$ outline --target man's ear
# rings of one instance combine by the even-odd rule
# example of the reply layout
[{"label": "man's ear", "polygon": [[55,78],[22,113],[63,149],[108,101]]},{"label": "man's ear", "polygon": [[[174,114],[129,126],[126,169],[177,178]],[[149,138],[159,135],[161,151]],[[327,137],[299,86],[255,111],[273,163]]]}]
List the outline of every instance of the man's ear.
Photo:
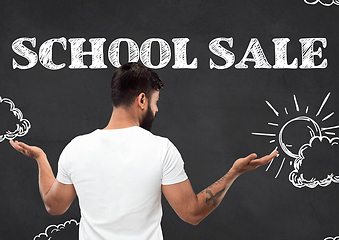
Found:
[{"label": "man's ear", "polygon": [[145,93],[140,93],[137,98],[139,108],[140,107],[143,111],[146,107],[147,99]]}]

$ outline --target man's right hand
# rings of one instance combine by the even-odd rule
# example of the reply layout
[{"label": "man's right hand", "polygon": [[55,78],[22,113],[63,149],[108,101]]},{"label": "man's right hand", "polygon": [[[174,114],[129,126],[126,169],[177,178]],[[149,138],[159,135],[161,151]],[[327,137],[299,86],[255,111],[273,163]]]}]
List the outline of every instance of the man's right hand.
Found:
[{"label": "man's right hand", "polygon": [[278,153],[278,151],[274,151],[274,152],[259,159],[256,159],[257,155],[254,153],[253,153],[248,156],[244,158],[241,158],[235,161],[230,171],[232,171],[237,174],[241,175],[241,174],[255,169],[259,167],[268,163],[276,157]]}]

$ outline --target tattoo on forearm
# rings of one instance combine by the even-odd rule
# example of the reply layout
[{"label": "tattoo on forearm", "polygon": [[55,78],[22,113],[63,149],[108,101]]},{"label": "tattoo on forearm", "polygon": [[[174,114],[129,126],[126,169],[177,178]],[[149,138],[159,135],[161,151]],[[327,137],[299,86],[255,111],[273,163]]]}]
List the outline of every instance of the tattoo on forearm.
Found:
[{"label": "tattoo on forearm", "polygon": [[215,185],[217,185],[221,183],[228,175],[228,173],[225,175],[217,181],[216,182],[212,184],[202,191],[201,190],[201,194],[203,192],[206,192],[204,191],[210,189]]},{"label": "tattoo on forearm", "polygon": [[222,184],[226,178],[229,174],[228,173],[225,175],[217,181],[202,191],[201,192],[201,193],[205,193],[211,196],[208,198],[207,196],[206,200],[206,204],[209,205],[212,203],[213,207],[217,207],[221,201],[224,194],[228,189],[230,185],[230,184],[227,183],[225,187],[221,190],[213,195],[212,191],[211,190],[215,185]]},{"label": "tattoo on forearm", "polygon": [[209,205],[210,205],[212,201],[214,207],[218,206],[218,205],[220,202],[219,198],[221,197],[226,190],[226,188],[223,189],[215,194],[214,196],[210,190],[205,190],[205,194],[206,193],[210,195],[210,198],[206,198],[206,204]]},{"label": "tattoo on forearm", "polygon": [[217,181],[209,186],[207,189],[211,189],[214,185],[217,185],[221,183],[225,178],[225,176],[221,178]]}]

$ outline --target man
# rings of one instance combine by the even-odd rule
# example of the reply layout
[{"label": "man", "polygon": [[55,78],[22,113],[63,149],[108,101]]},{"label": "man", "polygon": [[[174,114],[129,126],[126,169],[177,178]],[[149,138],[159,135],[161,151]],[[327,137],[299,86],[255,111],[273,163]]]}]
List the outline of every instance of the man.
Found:
[{"label": "man", "polygon": [[23,143],[10,140],[11,145],[17,150],[28,156],[36,159],[39,167],[39,188],[43,201],[48,212],[53,215],[63,214],[69,207],[77,194],[81,211],[79,234],[80,240],[115,239],[155,240],[163,238],[160,224],[162,215],[161,204],[161,191],[179,217],[186,222],[196,225],[218,206],[233,182],[239,175],[269,162],[276,156],[277,152],[257,160],[255,154],[237,160],[227,174],[198,194],[195,194],[184,170],[184,163],[177,149],[168,139],[154,135],[149,132],[156,113],[158,112],[157,103],[163,85],[157,74],[151,70],[137,63],[129,63],[120,67],[115,73],[112,79],[111,87],[113,110],[111,118],[107,126],[103,129],[98,129],[91,133],[75,138],[66,146],[61,155],[59,161],[57,178],[55,178],[45,154],[40,148],[27,145]]}]

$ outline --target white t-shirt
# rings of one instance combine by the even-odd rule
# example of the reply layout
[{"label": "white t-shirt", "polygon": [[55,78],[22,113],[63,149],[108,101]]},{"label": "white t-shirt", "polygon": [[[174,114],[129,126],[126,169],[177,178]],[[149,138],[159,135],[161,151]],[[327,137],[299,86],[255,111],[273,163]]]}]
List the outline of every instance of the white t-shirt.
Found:
[{"label": "white t-shirt", "polygon": [[92,133],[76,137],[64,149],[59,160],[57,180],[64,184],[74,184],[78,196],[81,213],[79,240],[156,240],[163,239],[160,223],[162,217],[161,198],[161,185],[168,185],[178,183],[188,179],[184,169],[184,163],[178,150],[168,139],[157,136],[139,127],[132,127],[123,129],[105,130],[96,130]]}]

